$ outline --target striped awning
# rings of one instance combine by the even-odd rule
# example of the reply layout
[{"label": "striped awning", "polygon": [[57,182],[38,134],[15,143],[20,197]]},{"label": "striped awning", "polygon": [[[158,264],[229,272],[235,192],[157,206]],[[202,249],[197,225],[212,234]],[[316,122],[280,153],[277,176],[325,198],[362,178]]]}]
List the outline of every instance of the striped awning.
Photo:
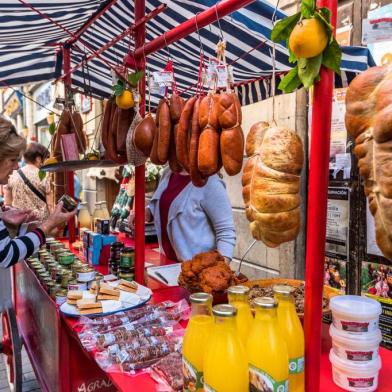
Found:
[{"label": "striped awning", "polygon": [[[0,82],[4,85],[19,85],[27,83],[52,80],[60,76],[62,59],[59,44],[64,42],[80,29],[86,21],[107,4],[108,0],[58,0],[54,1],[42,0],[1,0],[0,5]],[[234,82],[244,82],[265,77],[266,79],[257,81],[238,88],[244,103],[254,102],[270,95],[270,78],[272,71],[272,44],[269,40],[274,14],[277,20],[283,18],[284,14],[265,1],[259,0],[246,7],[200,30],[199,35],[195,33],[147,57],[148,71],[162,70],[170,57],[173,61],[178,90],[186,90],[196,82],[199,66],[200,42],[206,56],[215,56],[215,47],[222,35],[226,41],[226,56],[229,63],[233,62]],[[97,50],[132,24],[134,19],[133,11],[134,1],[118,0],[86,30],[72,48],[71,62],[73,67],[91,53],[89,48]],[[111,94],[112,74],[109,64],[114,67],[121,64],[124,58],[133,48],[133,41],[131,37],[127,37],[75,72],[72,77],[72,86],[96,97],[107,97]],[[217,3],[215,0],[166,0],[167,9],[147,23],[147,41],[151,40]],[[336,78],[337,85],[343,85],[357,73],[366,70],[373,62],[367,48],[343,47],[342,78]],[[276,72],[282,72],[290,69],[287,50],[283,45],[275,45]],[[164,1],[148,0],[146,4],[146,12],[152,11]],[[28,3],[42,14],[40,15],[22,3]]]}]

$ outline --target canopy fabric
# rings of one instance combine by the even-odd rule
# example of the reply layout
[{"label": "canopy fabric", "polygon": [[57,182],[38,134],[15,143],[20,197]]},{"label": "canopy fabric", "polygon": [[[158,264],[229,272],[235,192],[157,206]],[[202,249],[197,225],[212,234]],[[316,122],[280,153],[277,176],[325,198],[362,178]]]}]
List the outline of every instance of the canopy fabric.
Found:
[{"label": "canopy fabric", "polygon": [[[62,59],[58,44],[70,38],[69,31],[73,34],[79,30],[88,19],[106,5],[108,1],[92,0],[23,0],[65,28],[64,30],[17,0],[2,0],[0,4],[0,85],[13,85],[52,80],[60,76]],[[244,8],[199,31],[201,43],[205,56],[215,57],[215,47],[222,35],[226,41],[226,58],[229,63],[233,62],[234,82],[244,82],[264,77],[268,78],[236,88],[244,104],[255,102],[270,95],[270,78],[272,70],[272,44],[269,40],[272,27],[272,18],[281,19],[286,15],[265,1],[259,0]],[[75,66],[92,52],[88,49],[98,50],[114,37],[120,34],[134,22],[133,9],[135,1],[125,0],[118,0],[85,31],[73,46],[71,52],[71,67]],[[102,54],[100,58],[96,58],[75,72],[72,77],[72,86],[88,94],[100,97],[107,97],[111,94],[112,74],[109,64],[114,67],[121,64],[124,58],[133,48],[133,38],[127,37]],[[189,89],[197,80],[199,66],[200,46],[199,35],[195,33],[147,57],[148,72],[162,70],[170,57],[173,61],[177,85],[180,91]],[[196,1],[182,0],[147,0],[146,5],[146,12],[152,11],[163,2],[167,4],[167,9],[146,24],[147,42],[161,35],[170,29],[210,7],[216,4],[216,0],[200,0]],[[367,48],[343,47],[342,78],[336,78],[336,86],[343,85],[356,73],[365,70],[374,63]],[[290,69],[287,50],[284,46],[277,44],[275,50],[276,72],[283,72]],[[156,102],[159,96],[154,96],[152,102]]]}]

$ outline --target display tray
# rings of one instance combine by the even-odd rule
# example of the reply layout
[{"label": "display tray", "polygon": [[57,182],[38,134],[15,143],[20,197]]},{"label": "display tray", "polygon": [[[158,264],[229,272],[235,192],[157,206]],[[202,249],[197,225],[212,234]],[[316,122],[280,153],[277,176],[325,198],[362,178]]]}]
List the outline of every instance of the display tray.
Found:
[{"label": "display tray", "polygon": [[[102,301],[103,303],[107,303],[111,302],[111,306],[115,306],[115,310],[105,311],[105,310],[101,313],[89,314],[88,317],[104,316],[116,313],[133,309],[141,306],[147,303],[151,299],[152,295],[152,290],[139,284],[136,293],[132,293],[124,292],[127,297],[127,302],[119,300],[120,301]],[[79,311],[76,307],[65,302],[60,307],[60,311],[67,316],[72,317],[80,317],[81,315]],[[96,296],[88,291],[83,291],[84,295],[84,298],[93,298]]]},{"label": "display tray", "polygon": [[120,164],[110,160],[72,160],[68,161],[64,161],[52,164],[44,165],[39,169],[46,172],[74,171],[92,168],[97,167],[103,167],[101,168],[109,167],[113,167],[120,166]]}]

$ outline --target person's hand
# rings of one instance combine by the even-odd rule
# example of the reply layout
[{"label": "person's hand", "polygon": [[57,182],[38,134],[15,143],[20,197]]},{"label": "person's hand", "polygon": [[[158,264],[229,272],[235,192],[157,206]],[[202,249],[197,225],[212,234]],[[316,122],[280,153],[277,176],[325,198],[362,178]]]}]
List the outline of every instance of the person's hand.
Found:
[{"label": "person's hand", "polygon": [[[134,210],[131,210],[129,215],[128,218],[128,225],[131,230],[134,230],[135,228],[135,214]],[[149,208],[146,208],[145,211],[145,222],[148,223],[152,221],[153,219],[153,217]]]},{"label": "person's hand", "polygon": [[129,229],[134,230],[135,228],[135,214],[133,210],[131,210],[128,217],[128,225]]},{"label": "person's hand", "polygon": [[15,209],[11,208],[7,210],[0,213],[0,218],[7,224],[11,226],[17,227],[21,225],[22,223],[26,223],[31,222],[37,219],[37,218],[36,214],[32,211],[27,209]]},{"label": "person's hand", "polygon": [[60,229],[64,227],[67,221],[76,215],[77,211],[77,208],[70,212],[63,212],[63,203],[59,202],[56,207],[53,213],[49,216],[47,220],[42,223],[41,228],[46,235],[56,235]]}]

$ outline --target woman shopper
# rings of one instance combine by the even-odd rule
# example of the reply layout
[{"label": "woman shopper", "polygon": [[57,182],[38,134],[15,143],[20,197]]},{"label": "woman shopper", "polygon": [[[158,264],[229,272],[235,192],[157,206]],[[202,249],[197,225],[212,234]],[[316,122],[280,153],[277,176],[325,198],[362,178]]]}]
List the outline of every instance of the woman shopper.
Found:
[{"label": "woman shopper", "polygon": [[[200,188],[193,185],[188,172],[174,173],[167,167],[163,173],[158,187],[145,211],[145,218],[146,222],[154,221],[161,250],[167,258],[173,261],[182,261],[191,259],[196,254],[216,249],[229,261],[232,258],[236,239],[232,211],[224,183],[217,174],[209,177],[207,184]],[[134,228],[134,212],[129,217],[129,225]]]},{"label": "woman shopper", "polygon": [[[38,250],[40,246],[44,244],[47,235],[53,235],[72,217],[76,214],[76,208],[73,212],[64,213],[62,209],[62,203],[58,203],[53,213],[36,228],[24,235],[19,235],[13,239],[10,236],[6,224],[18,227],[23,223],[27,223],[36,219],[35,215],[31,210],[25,209],[13,209],[5,210],[0,213],[0,268],[7,268],[16,263],[30,256]],[[10,176],[14,170],[18,169],[18,162],[22,154],[26,147],[26,142],[24,138],[17,133],[14,126],[7,120],[0,116],[0,185],[7,184]]]},{"label": "woman shopper", "polygon": [[5,205],[17,208],[24,208],[34,210],[38,220],[42,221],[49,216],[49,210],[47,202],[47,195],[49,192],[49,184],[46,178],[42,180],[39,177],[39,171],[44,161],[49,155],[48,149],[40,143],[33,142],[28,145],[26,150],[23,155],[26,165],[15,171],[11,176],[5,189]]}]

